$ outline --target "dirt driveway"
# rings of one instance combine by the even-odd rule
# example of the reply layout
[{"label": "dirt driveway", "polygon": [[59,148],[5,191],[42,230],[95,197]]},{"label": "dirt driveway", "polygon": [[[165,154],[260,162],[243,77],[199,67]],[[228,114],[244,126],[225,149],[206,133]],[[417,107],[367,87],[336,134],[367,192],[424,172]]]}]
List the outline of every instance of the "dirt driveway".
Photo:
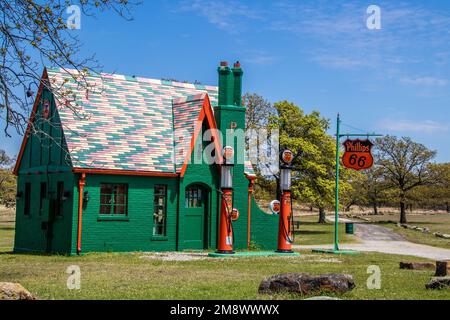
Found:
[{"label": "dirt driveway", "polygon": [[[378,252],[392,254],[415,256],[435,260],[450,260],[450,249],[439,248],[426,245],[418,244],[407,241],[400,235],[387,228],[371,224],[359,223],[355,225],[355,236],[359,239],[360,243],[348,244],[341,244],[339,249],[347,249],[368,252]],[[331,248],[334,246],[330,244],[321,246],[313,245],[304,246],[300,245],[293,246],[298,248],[307,249],[320,247],[323,248]]]}]

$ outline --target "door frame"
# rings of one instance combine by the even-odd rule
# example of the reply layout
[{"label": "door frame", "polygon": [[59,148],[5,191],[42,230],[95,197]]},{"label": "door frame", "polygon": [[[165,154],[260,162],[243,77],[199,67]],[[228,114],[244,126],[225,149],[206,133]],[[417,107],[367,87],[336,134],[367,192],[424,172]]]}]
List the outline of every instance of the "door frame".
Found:
[{"label": "door frame", "polygon": [[202,249],[208,249],[211,244],[211,226],[211,202],[212,190],[210,186],[202,182],[193,182],[188,184],[184,188],[184,190],[180,190],[183,194],[183,202],[180,201],[180,213],[183,217],[181,226],[179,226],[179,230],[183,229],[182,230],[183,235],[182,239],[182,243],[180,243],[181,250],[188,249],[190,248],[186,248],[185,226],[185,222],[186,214],[188,209],[185,205],[186,197],[186,190],[194,186],[197,186],[201,188],[203,194],[202,198],[204,202],[203,225],[203,236],[202,243],[203,241]]}]

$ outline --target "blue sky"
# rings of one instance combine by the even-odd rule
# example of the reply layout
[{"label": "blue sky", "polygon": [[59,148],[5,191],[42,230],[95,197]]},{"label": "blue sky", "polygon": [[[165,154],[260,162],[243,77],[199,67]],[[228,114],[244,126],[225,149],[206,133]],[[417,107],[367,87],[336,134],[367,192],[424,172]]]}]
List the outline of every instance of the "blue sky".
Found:
[{"label": "blue sky", "polygon": [[[244,71],[244,91],[258,93],[273,102],[285,99],[294,102],[306,111],[318,110],[326,117],[332,119],[340,112],[344,122],[344,131],[356,131],[347,125],[367,131],[410,137],[438,151],[437,161],[450,163],[450,1],[263,1],[220,1],[205,0],[183,1],[155,1],[148,1],[133,10],[134,21],[128,22],[111,13],[99,14],[96,18],[81,16],[81,30],[74,30],[84,44],[82,55],[94,54],[103,66],[103,71],[154,78],[169,78],[213,84],[217,83],[216,67],[221,60],[240,60]],[[381,30],[370,30],[366,27],[367,7],[373,3],[381,8]],[[16,154],[20,146],[20,137],[8,139],[1,135],[1,143],[10,154]]]}]

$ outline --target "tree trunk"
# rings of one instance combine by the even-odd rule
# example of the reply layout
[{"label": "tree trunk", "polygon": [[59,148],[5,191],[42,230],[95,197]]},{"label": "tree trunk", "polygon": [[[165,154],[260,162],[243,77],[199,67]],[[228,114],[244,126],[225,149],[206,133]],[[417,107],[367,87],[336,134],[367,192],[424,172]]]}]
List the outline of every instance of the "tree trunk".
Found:
[{"label": "tree trunk", "polygon": [[406,214],[406,207],[405,202],[401,201],[400,204],[400,223],[405,224],[407,223]]},{"label": "tree trunk", "polygon": [[450,213],[450,203],[448,202],[446,202],[446,209],[447,213]]},{"label": "tree trunk", "polygon": [[326,218],[325,220],[326,214],[324,208],[319,208],[319,219],[318,223],[325,224],[326,222]]},{"label": "tree trunk", "polygon": [[373,213],[374,215],[378,215],[378,207],[377,202],[373,202]]},{"label": "tree trunk", "polygon": [[313,210],[313,206],[310,206],[310,212],[314,211]]}]

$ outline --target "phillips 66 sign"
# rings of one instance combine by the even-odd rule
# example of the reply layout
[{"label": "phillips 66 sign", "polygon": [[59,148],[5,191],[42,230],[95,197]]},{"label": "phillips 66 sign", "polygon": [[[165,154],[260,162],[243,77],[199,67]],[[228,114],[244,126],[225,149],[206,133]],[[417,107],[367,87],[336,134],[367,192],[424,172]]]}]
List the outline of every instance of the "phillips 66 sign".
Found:
[{"label": "phillips 66 sign", "polygon": [[342,162],[345,167],[359,171],[360,170],[368,169],[372,167],[374,162],[373,157],[371,151],[373,145],[371,141],[367,139],[365,140],[356,139],[354,140],[347,139],[343,144],[345,149],[345,151],[342,157]]}]

